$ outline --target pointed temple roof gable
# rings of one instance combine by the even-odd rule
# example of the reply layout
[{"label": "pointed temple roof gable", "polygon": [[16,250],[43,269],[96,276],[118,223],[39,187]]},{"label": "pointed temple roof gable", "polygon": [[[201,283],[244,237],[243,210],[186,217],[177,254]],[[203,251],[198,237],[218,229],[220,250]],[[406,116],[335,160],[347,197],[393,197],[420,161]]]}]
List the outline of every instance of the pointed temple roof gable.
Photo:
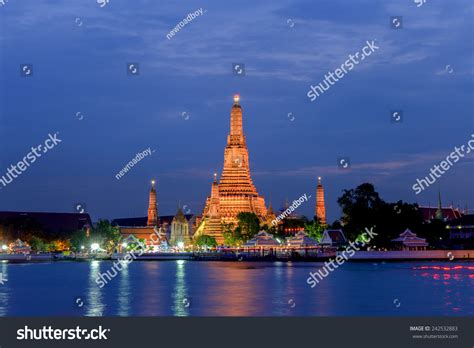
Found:
[{"label": "pointed temple roof gable", "polygon": [[180,207],[175,215],[173,219],[173,221],[186,222],[187,222],[185,215]]},{"label": "pointed temple roof gable", "polygon": [[411,230],[407,228],[405,231],[400,234],[400,237],[416,237],[416,234],[411,231]]},{"label": "pointed temple roof gable", "polygon": [[402,233],[400,234],[398,238],[394,239],[392,239],[392,242],[400,242],[406,245],[408,245],[427,246],[426,239],[418,237],[415,233],[411,232],[408,228]]}]

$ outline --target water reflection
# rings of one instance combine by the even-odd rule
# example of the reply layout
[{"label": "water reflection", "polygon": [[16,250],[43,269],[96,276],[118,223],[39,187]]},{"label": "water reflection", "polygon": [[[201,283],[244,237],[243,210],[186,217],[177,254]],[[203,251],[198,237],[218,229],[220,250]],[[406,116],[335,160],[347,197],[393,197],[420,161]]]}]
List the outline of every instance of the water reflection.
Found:
[{"label": "water reflection", "polygon": [[[139,276],[137,277],[136,273],[133,284],[134,294],[139,292],[135,289],[140,289],[139,294],[139,307],[140,315],[149,316],[153,316],[168,315],[164,310],[167,303],[170,306],[168,297],[171,292],[168,288],[168,284],[171,280],[164,278],[163,270],[167,265],[166,263],[156,262],[144,262],[138,261],[130,265],[134,267],[130,272],[140,272]],[[136,271],[139,266],[140,270]]]},{"label": "water reflection", "polygon": [[176,265],[175,286],[173,294],[173,314],[176,316],[189,316],[189,309],[191,305],[191,300],[188,296],[186,282],[186,272],[185,274],[186,261],[182,260],[177,260]]},{"label": "water reflection", "polygon": [[[7,313],[7,309],[9,301],[9,291],[8,282],[4,281],[2,285],[0,282],[0,316],[5,316]],[[9,279],[8,274],[8,265],[6,261],[2,261],[1,263],[0,261],[0,272],[2,275],[3,279]]]},{"label": "water reflection", "polygon": [[100,271],[100,261],[94,260],[89,263],[89,279],[87,299],[86,316],[103,316],[104,314],[105,305],[103,303],[103,297],[102,290],[95,281],[99,275]]},{"label": "water reflection", "polygon": [[[474,299],[472,289],[474,282],[473,263],[424,262],[378,264],[375,270],[372,263],[348,263],[311,288],[306,282],[309,273],[322,265],[314,263],[237,262],[195,262],[191,261],[135,262],[125,267],[101,289],[96,282],[98,276],[111,269],[113,263],[106,261],[93,261],[89,263],[59,262],[47,264],[41,263],[23,266],[0,263],[0,271],[9,281],[0,286],[0,316],[37,316],[58,315],[66,312],[72,315],[102,316],[107,315],[132,316],[282,316],[413,315],[467,315],[474,312]],[[83,295],[84,307],[70,306],[72,295]],[[399,309],[393,306],[394,299],[399,299],[403,304]],[[31,291],[41,294],[41,302],[31,295]]]},{"label": "water reflection", "polygon": [[204,300],[205,304],[203,310],[210,316],[249,316],[262,315],[271,304],[268,300],[273,289],[269,290],[269,284],[275,284],[271,281],[273,272],[268,268],[269,264],[255,263],[207,262],[205,278],[201,279],[202,283],[207,283],[206,291]]},{"label": "water reflection", "polygon": [[468,304],[463,299],[462,294],[458,291],[458,287],[462,285],[471,278],[470,274],[474,270],[474,266],[466,265],[425,265],[421,266],[415,267],[412,269],[423,272],[419,275],[426,280],[431,288],[434,295],[444,299],[440,301],[439,306],[449,313],[456,314],[462,311]]},{"label": "water reflection", "polygon": [[128,263],[123,262],[122,266],[122,270],[120,274],[118,293],[118,316],[129,316],[131,308],[130,303],[131,290],[130,285],[129,272]]}]

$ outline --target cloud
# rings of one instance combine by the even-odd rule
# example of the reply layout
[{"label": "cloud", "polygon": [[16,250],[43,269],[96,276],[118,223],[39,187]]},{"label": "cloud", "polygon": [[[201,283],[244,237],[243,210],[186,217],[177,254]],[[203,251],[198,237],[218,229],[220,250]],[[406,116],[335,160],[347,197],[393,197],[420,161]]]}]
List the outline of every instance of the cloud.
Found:
[{"label": "cloud", "polygon": [[259,176],[263,176],[272,175],[293,177],[294,176],[312,177],[321,176],[346,175],[351,175],[356,173],[369,174],[375,176],[392,176],[395,174],[402,174],[412,173],[419,170],[428,171],[433,164],[438,163],[446,157],[446,153],[433,153],[431,154],[419,154],[406,156],[402,159],[393,159],[384,161],[372,162],[352,163],[349,170],[344,170],[338,167],[336,163],[332,165],[313,166],[297,168],[288,170],[270,171],[254,171],[252,175]]}]

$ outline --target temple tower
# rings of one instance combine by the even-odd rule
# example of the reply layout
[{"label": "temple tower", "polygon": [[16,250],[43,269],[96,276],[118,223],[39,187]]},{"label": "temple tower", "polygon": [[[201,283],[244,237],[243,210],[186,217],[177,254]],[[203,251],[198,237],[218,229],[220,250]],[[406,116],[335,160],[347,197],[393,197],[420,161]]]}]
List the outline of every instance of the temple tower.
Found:
[{"label": "temple tower", "polygon": [[273,208],[271,202],[269,203],[269,207],[267,211],[266,219],[266,223],[269,227],[273,227],[274,226],[273,223],[276,219],[276,215],[273,210]]},{"label": "temple tower", "polygon": [[189,223],[180,207],[177,212],[172,221],[171,225],[170,244],[173,246],[179,246],[181,242],[185,246],[190,244],[191,242],[189,230]]},{"label": "temple tower", "polygon": [[[197,231],[197,235],[201,234],[212,235],[217,239],[223,241],[222,228],[222,224],[237,223],[237,215],[241,212],[249,212],[254,213],[259,217],[261,221],[265,221],[267,216],[267,211],[263,197],[259,196],[250,175],[249,160],[248,150],[246,144],[246,140],[243,129],[243,119],[242,108],[239,103],[240,99],[239,95],[235,95],[233,104],[230,114],[230,129],[227,139],[227,143],[224,152],[224,162],[222,174],[218,184],[216,176],[212,188],[211,197],[208,198],[203,213],[203,219],[200,226]],[[219,227],[219,231],[217,231],[217,215],[220,220]],[[211,229],[210,222],[211,216],[213,221]]]},{"label": "temple tower", "polygon": [[440,190],[438,190],[438,209],[437,209],[435,214],[435,218],[439,220],[443,220],[443,213],[441,199]]},{"label": "temple tower", "polygon": [[259,196],[250,175],[249,158],[246,140],[243,130],[243,121],[242,108],[239,103],[240,98],[239,95],[234,95],[234,103],[231,109],[230,125],[230,129],[224,153],[224,162],[223,171],[219,183],[220,207],[220,212],[224,222],[227,223],[236,222],[236,217],[239,212],[250,212],[254,213],[263,220],[266,218],[267,212],[263,197]]},{"label": "temple tower", "polygon": [[321,183],[321,177],[318,177],[318,181],[316,193],[316,198],[315,215],[319,220],[321,224],[326,225],[327,222],[326,219],[325,203],[324,198],[324,191],[323,187]]},{"label": "temple tower", "polygon": [[222,230],[222,220],[220,212],[220,204],[219,185],[217,181],[217,175],[218,174],[214,173],[214,179],[211,188],[211,196],[207,198],[205,206],[203,213],[202,219],[193,237],[196,237],[202,235],[207,235],[212,237],[216,240],[218,244],[222,244],[224,241]]},{"label": "temple tower", "polygon": [[148,215],[147,226],[158,226],[158,216],[157,203],[157,199],[155,185],[155,180],[151,180],[152,186],[150,190],[149,199]]}]

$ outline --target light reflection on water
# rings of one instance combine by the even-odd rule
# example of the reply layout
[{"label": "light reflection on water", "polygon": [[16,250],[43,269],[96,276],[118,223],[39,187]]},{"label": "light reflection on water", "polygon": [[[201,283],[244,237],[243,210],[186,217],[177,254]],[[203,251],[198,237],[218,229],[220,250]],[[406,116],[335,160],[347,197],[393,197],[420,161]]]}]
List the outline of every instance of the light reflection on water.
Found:
[{"label": "light reflection on water", "polygon": [[173,302],[173,315],[178,316],[189,316],[189,308],[192,304],[192,299],[188,297],[186,284],[185,271],[185,265],[186,261],[182,260],[176,260],[176,267],[175,286],[173,294],[174,301]]},{"label": "light reflection on water", "polygon": [[120,274],[119,282],[118,295],[118,316],[130,316],[131,310],[130,304],[131,292],[131,288],[130,284],[128,264],[124,262],[123,268]]},{"label": "light reflection on water", "polygon": [[104,308],[102,290],[96,282],[100,272],[100,261],[95,260],[90,262],[89,263],[89,278],[86,307],[87,311],[86,316],[103,316],[104,312]]},{"label": "light reflection on water", "polygon": [[[4,316],[7,315],[7,307],[9,300],[9,294],[8,281],[3,281],[3,286],[1,282],[0,285],[0,316]],[[1,263],[0,261],[0,273],[2,273],[2,278],[8,280],[8,270],[7,263],[2,261]]]},{"label": "light reflection on water", "polygon": [[[90,262],[55,262],[44,264],[14,264],[0,263],[0,271],[8,278],[8,282],[0,286],[0,315],[39,315],[108,316],[350,316],[473,315],[474,311],[474,287],[473,262],[454,262],[347,263],[337,269],[312,288],[306,282],[309,273],[321,267],[322,263],[248,262],[198,262],[190,261],[142,262],[136,261],[122,268],[113,279],[101,289],[96,282],[98,275],[111,269],[113,263],[109,261],[94,261]],[[86,299],[84,309],[72,305],[74,296],[80,294]],[[31,294],[41,294],[40,300]]]}]

